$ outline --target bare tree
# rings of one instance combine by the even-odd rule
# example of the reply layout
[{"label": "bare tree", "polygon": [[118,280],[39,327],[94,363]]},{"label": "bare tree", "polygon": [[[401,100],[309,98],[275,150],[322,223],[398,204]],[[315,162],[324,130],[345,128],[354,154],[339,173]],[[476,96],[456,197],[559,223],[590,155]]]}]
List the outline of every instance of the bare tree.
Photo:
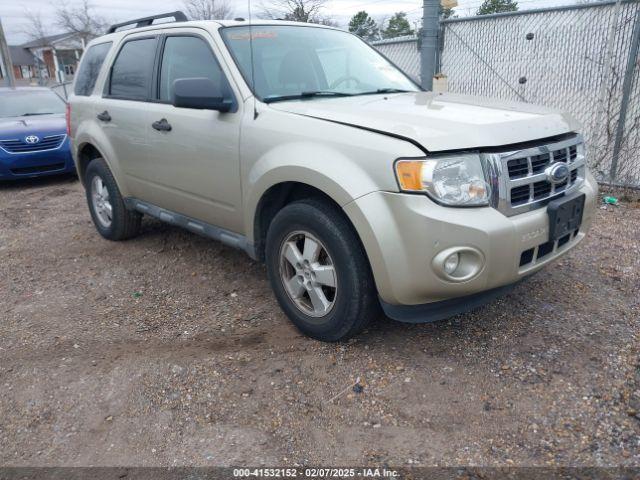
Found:
[{"label": "bare tree", "polygon": [[[39,12],[24,9],[24,18],[26,19],[26,23],[22,29],[22,33],[24,33],[30,41],[45,39],[50,33],[48,29],[43,22]],[[50,45],[42,45],[46,47]]]},{"label": "bare tree", "polygon": [[184,7],[189,18],[193,20],[227,19],[233,17],[233,9],[227,0],[183,0]]},{"label": "bare tree", "polygon": [[262,16],[268,18],[302,22],[309,23],[317,23],[330,25],[334,23],[331,19],[322,15],[326,0],[271,0],[270,4],[266,5],[262,5]]},{"label": "bare tree", "polygon": [[87,42],[103,33],[107,26],[106,20],[95,13],[92,4],[87,0],[83,0],[76,6],[69,5],[66,1],[62,1],[57,8],[55,21],[55,25],[65,32],[73,33],[83,41],[83,48]]},{"label": "bare tree", "polygon": [[[46,48],[52,48],[51,42],[48,40],[51,33],[43,21],[39,12],[24,9],[24,18],[26,19],[26,23],[22,29],[22,33],[24,33],[30,41],[37,41],[37,47]],[[47,70],[47,68],[42,57],[35,54],[33,55],[37,65],[37,73],[40,85],[45,85],[45,80],[43,76],[43,71]]]}]

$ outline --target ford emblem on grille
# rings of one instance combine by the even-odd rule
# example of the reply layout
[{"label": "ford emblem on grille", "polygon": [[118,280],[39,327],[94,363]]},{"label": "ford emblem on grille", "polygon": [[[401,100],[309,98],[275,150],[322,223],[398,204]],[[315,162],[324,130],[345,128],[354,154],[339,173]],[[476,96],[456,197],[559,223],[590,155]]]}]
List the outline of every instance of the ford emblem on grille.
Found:
[{"label": "ford emblem on grille", "polygon": [[38,136],[34,135],[30,135],[26,137],[25,138],[25,142],[29,144],[35,144],[39,142],[40,140]]},{"label": "ford emblem on grille", "polygon": [[556,163],[547,168],[545,172],[549,181],[555,184],[561,183],[567,180],[570,174],[570,171],[567,165],[563,163]]}]

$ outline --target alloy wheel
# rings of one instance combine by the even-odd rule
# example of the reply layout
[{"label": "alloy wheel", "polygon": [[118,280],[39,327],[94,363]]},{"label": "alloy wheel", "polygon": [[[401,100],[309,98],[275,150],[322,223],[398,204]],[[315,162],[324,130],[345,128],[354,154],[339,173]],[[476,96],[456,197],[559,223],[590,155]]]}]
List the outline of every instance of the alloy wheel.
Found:
[{"label": "alloy wheel", "polygon": [[112,221],[113,209],[111,204],[108,189],[100,176],[94,176],[91,183],[91,197],[94,211],[98,220],[103,227],[108,228],[111,226]]},{"label": "alloy wheel", "polygon": [[280,250],[280,277],[287,294],[299,310],[308,316],[317,318],[326,316],[334,306],[336,301],[338,285],[334,263],[328,251],[323,243],[307,231],[297,231],[292,233],[282,242]]}]

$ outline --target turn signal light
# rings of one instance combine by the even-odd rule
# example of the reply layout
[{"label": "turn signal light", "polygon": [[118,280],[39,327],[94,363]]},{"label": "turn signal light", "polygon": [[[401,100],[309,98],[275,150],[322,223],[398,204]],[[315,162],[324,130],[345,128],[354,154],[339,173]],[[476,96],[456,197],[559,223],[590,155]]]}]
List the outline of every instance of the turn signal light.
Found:
[{"label": "turn signal light", "polygon": [[423,163],[415,161],[398,161],[396,164],[396,170],[398,178],[398,181],[402,189],[406,191],[419,191],[423,190],[422,179],[422,173]]}]

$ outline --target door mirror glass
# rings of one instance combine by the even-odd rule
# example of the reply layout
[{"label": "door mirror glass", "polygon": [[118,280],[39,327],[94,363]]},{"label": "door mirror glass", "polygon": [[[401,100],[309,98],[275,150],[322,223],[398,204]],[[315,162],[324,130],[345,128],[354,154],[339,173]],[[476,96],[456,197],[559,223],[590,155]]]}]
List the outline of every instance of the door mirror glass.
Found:
[{"label": "door mirror glass", "polygon": [[217,84],[207,78],[186,78],[175,80],[173,84],[173,106],[182,108],[203,109],[216,110],[222,112],[226,112],[230,111],[233,105],[232,100],[225,95],[222,88]]}]

